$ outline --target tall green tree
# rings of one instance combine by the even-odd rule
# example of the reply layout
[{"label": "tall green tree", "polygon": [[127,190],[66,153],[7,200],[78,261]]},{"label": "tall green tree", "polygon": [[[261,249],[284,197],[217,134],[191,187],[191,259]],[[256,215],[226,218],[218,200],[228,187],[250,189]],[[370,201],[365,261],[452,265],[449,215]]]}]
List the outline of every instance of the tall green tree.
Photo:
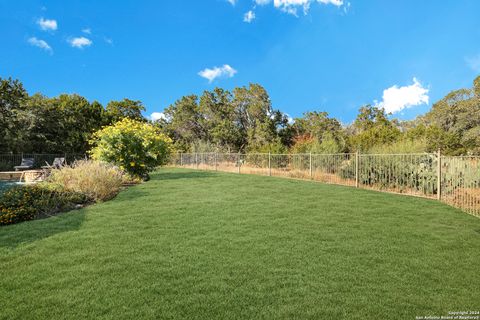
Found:
[{"label": "tall green tree", "polygon": [[238,116],[238,121],[240,126],[240,130],[243,132],[241,149],[245,149],[249,151],[254,151],[277,150],[282,146],[281,139],[279,133],[280,127],[284,127],[289,120],[278,110],[274,110],[272,106],[270,98],[266,90],[261,86],[257,84],[251,84],[247,87],[235,88],[233,92],[234,96],[233,103]]},{"label": "tall green tree", "polygon": [[164,110],[165,117],[168,119],[164,129],[169,133],[169,135],[175,142],[176,148],[181,151],[188,151],[190,145],[198,141],[205,140],[207,139],[207,131],[204,125],[204,119],[202,114],[201,114],[198,102],[198,98],[195,94],[189,96],[185,96],[175,102]]},{"label": "tall green tree", "polygon": [[175,142],[177,149],[182,150],[188,150],[192,148],[204,150],[206,148],[225,151],[263,151],[267,150],[278,151],[283,149],[282,136],[288,122],[287,117],[277,110],[273,109],[268,94],[264,88],[256,84],[251,84],[247,87],[235,88],[233,94],[226,90],[217,88],[212,91],[205,91],[199,99],[194,95],[183,97],[167,108],[164,112],[167,119],[166,123],[160,124]]},{"label": "tall green tree", "polygon": [[448,94],[442,99],[434,104],[431,109],[421,120],[426,124],[429,141],[431,141],[430,145],[441,149],[448,154],[464,154],[469,153],[480,154],[480,76],[474,80],[473,87],[469,89],[461,89],[453,91]]},{"label": "tall green tree", "polygon": [[24,117],[24,124],[28,129],[28,136],[23,146],[23,152],[47,153],[83,153],[87,151],[89,147],[88,141],[93,133],[99,129],[104,123],[104,110],[101,104],[97,102],[89,103],[85,98],[75,94],[71,95],[63,94],[55,98],[48,98],[39,94],[35,94],[27,100],[23,109]]},{"label": "tall green tree", "polygon": [[131,100],[127,98],[120,101],[111,101],[107,104],[106,109],[106,114],[108,119],[110,123],[114,123],[123,119],[126,118],[139,121],[143,121],[147,120],[143,117],[142,112],[146,110],[144,106],[141,101],[135,100]]},{"label": "tall green tree", "polygon": [[200,98],[199,107],[199,111],[202,115],[201,119],[207,136],[206,139],[216,146],[221,150],[238,150],[242,140],[242,134],[237,119],[237,114],[234,106],[232,102],[232,96],[229,91],[219,88],[215,88],[212,92],[206,90]]},{"label": "tall green tree", "polygon": [[21,106],[28,97],[28,94],[20,81],[11,78],[5,79],[0,78],[0,152],[17,152],[22,143],[21,136],[17,133],[20,126],[18,113],[20,110]]},{"label": "tall green tree", "polygon": [[303,117],[295,119],[294,127],[296,135],[307,135],[318,138],[320,140],[323,135],[327,132],[336,133],[340,132],[342,129],[340,122],[337,119],[329,117],[327,112],[320,112],[315,111],[304,113]]},{"label": "tall green tree", "polygon": [[340,122],[334,118],[330,118],[327,112],[320,112],[315,111],[304,113],[302,117],[295,119],[294,123],[292,127],[294,131],[294,139],[295,143],[292,147],[291,151],[295,153],[306,153],[310,152],[315,153],[335,153],[344,152],[346,149],[346,143],[342,126]]},{"label": "tall green tree", "polygon": [[401,137],[401,132],[396,121],[389,120],[383,108],[379,108],[371,105],[365,105],[360,108],[359,113],[353,125],[353,133],[350,137],[350,145],[353,150],[368,152],[368,150],[375,146],[382,145],[388,145],[397,141]]}]

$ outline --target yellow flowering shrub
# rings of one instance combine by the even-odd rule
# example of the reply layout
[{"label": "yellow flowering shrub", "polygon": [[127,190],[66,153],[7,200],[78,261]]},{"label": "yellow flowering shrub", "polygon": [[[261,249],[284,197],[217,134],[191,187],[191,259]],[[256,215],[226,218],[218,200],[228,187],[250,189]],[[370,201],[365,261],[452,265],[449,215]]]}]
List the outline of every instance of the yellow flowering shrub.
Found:
[{"label": "yellow flowering shrub", "polygon": [[172,152],[173,144],[171,139],[154,126],[148,123],[136,121],[131,119],[126,118],[110,126],[105,127],[95,133],[91,141],[93,147],[90,153],[93,159],[104,161],[115,164],[125,171],[133,176],[142,177],[148,177],[148,173],[156,167],[167,163],[169,157]]}]

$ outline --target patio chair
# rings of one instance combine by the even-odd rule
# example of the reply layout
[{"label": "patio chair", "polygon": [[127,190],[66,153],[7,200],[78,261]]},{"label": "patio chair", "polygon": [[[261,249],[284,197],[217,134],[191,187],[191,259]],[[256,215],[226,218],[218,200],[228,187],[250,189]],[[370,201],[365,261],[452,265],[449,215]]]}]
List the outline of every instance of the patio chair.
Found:
[{"label": "patio chair", "polygon": [[55,158],[52,164],[51,165],[47,162],[45,160],[46,166],[42,166],[42,169],[59,169],[66,165],[66,161],[64,157],[58,157],[60,158]]},{"label": "patio chair", "polygon": [[15,171],[19,171],[31,169],[33,168],[35,160],[33,159],[35,158],[22,158],[21,164],[18,166],[14,166]]}]

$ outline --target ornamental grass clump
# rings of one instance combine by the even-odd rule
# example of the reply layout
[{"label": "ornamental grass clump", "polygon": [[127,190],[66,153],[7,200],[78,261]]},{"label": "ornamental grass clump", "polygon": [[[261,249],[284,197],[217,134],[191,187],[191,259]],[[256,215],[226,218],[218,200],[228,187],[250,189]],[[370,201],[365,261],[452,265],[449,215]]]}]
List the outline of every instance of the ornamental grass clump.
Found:
[{"label": "ornamental grass clump", "polygon": [[64,190],[83,194],[95,201],[105,201],[111,199],[117,195],[121,188],[124,180],[124,174],[121,169],[114,165],[98,161],[86,160],[73,162],[73,165],[59,169],[53,170],[48,180],[49,183],[58,186]]},{"label": "ornamental grass clump", "polygon": [[108,126],[96,132],[90,142],[93,147],[90,153],[93,159],[114,164],[132,176],[148,179],[148,173],[157,167],[167,163],[172,152],[173,148],[172,140],[160,131],[160,129],[148,123],[136,121],[131,119],[126,118],[110,126]]}]

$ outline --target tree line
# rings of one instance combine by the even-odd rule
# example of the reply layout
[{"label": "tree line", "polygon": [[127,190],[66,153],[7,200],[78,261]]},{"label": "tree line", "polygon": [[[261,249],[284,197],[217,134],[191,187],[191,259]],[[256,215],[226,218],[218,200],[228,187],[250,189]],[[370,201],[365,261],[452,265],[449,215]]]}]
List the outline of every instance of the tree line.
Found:
[{"label": "tree line", "polygon": [[288,152],[293,153],[338,153],[359,151],[366,153],[410,153],[433,152],[439,149],[449,155],[480,154],[480,76],[474,80],[472,88],[456,90],[451,92],[434,104],[429,112],[409,121],[401,121],[387,114],[384,109],[373,105],[361,106],[354,122],[346,126],[326,112],[316,111],[305,112],[302,117],[289,122],[287,116],[279,110],[273,108],[268,94],[264,88],[257,84],[251,84],[247,87],[235,88],[232,92],[219,88],[204,92],[200,97],[193,95],[182,97],[165,110],[165,118],[157,122],[173,140],[179,151],[269,152],[276,153]]},{"label": "tree line", "polygon": [[57,97],[49,98],[41,94],[29,95],[19,80],[7,79],[0,79],[0,153],[85,153],[89,148],[89,141],[93,133],[105,126],[116,122],[126,117],[144,121],[142,113],[145,109],[141,102],[127,99],[120,101],[110,101],[105,108],[97,101],[90,102],[85,98],[76,94],[62,94]]},{"label": "tree line", "polygon": [[[413,120],[401,121],[385,113],[384,109],[371,105],[361,106],[354,122],[345,126],[326,112],[316,111],[305,112],[303,116],[290,121],[285,113],[273,107],[267,91],[260,85],[256,84],[236,88],[231,91],[220,88],[204,92],[201,96],[191,95],[182,97],[164,110],[164,117],[153,123],[173,140],[177,151],[217,152],[330,153],[355,152],[392,153],[432,152],[441,149],[443,153],[453,155],[480,154],[480,76],[473,81],[472,88],[454,90],[433,105],[430,111]],[[40,94],[29,95],[19,80],[0,79],[0,153],[13,152],[55,153],[60,152],[86,152],[89,148],[89,140],[94,132],[105,126],[126,118],[149,122],[141,113],[146,110],[141,102],[127,99],[109,102],[104,108],[98,101],[91,102],[76,94],[64,94],[50,99]]]}]

